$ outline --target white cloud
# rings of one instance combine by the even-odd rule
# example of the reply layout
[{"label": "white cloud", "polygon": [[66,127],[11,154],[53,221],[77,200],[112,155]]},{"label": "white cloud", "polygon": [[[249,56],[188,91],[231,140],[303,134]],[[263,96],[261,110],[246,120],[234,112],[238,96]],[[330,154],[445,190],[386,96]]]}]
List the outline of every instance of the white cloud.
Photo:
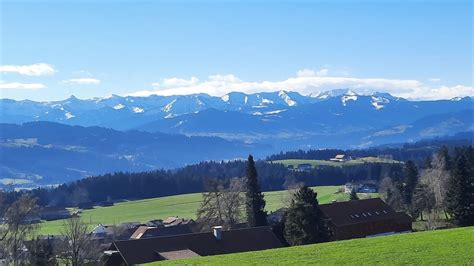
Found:
[{"label": "white cloud", "polygon": [[210,75],[207,80],[200,81],[196,78],[188,80],[176,78],[164,79],[162,83],[154,85],[155,90],[147,91],[141,91],[129,94],[133,96],[146,96],[154,94],[167,96],[172,95],[182,95],[200,93],[205,93],[215,96],[222,96],[232,91],[248,93],[265,92],[269,92],[283,90],[299,92],[304,95],[335,89],[348,88],[362,94],[368,94],[378,91],[391,93],[396,96],[412,99],[447,99],[460,96],[473,95],[472,87],[462,86],[428,86],[417,80],[401,79],[371,78],[365,78],[338,76],[327,76],[330,72],[326,69],[322,69],[318,71],[305,69],[297,72],[296,77],[291,77],[287,79],[278,81],[269,81],[253,82],[243,81],[234,75]]},{"label": "white cloud", "polygon": [[100,84],[101,81],[97,79],[93,78],[77,78],[73,79],[70,79],[61,81],[64,83],[72,84],[89,85],[95,85]]},{"label": "white cloud", "polygon": [[298,71],[297,73],[297,77],[311,77],[324,76],[328,76],[329,74],[329,70],[330,69],[324,68],[317,71],[309,69],[303,69]]},{"label": "white cloud", "polygon": [[235,76],[231,74],[226,74],[228,75],[211,75],[208,77],[209,81],[216,82],[225,82],[234,83],[241,82],[241,80]]},{"label": "white cloud", "polygon": [[0,72],[9,73],[16,73],[21,75],[34,76],[53,75],[56,71],[52,65],[43,63],[37,63],[39,64],[25,65],[1,65],[0,68]]},{"label": "white cloud", "polygon": [[42,84],[36,83],[22,83],[16,82],[6,83],[0,82],[0,89],[5,90],[36,90],[46,88],[46,86]]},{"label": "white cloud", "polygon": [[[168,78],[164,79],[161,85],[161,86],[168,87],[182,87],[193,86],[199,83],[199,79],[195,77],[191,77],[189,80],[177,78]],[[159,84],[155,83],[153,84],[160,86]]]}]

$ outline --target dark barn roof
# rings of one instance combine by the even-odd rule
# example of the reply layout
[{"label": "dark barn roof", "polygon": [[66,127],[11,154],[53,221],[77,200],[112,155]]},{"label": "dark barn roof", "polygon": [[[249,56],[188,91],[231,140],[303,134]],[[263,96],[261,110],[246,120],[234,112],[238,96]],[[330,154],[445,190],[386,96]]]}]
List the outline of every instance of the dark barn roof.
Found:
[{"label": "dark barn roof", "polygon": [[185,225],[180,225],[164,227],[156,227],[142,226],[138,227],[136,231],[132,234],[131,239],[136,239],[154,237],[159,237],[176,235],[189,234],[193,233],[193,230],[192,225],[188,224],[183,224]]},{"label": "dark barn roof", "polygon": [[141,264],[173,257],[178,258],[182,255],[191,256],[203,256],[242,252],[268,249],[281,247],[281,244],[269,227],[255,227],[242,229],[223,231],[221,233],[221,239],[217,239],[212,232],[190,234],[151,238],[118,241],[114,242],[113,247],[119,252],[123,259],[128,264]]},{"label": "dark barn roof", "polygon": [[321,210],[331,221],[334,225],[339,226],[353,224],[363,223],[387,220],[395,220],[412,223],[412,218],[403,212],[396,212],[380,198],[374,198],[372,199],[358,200],[342,202],[337,202],[329,204],[323,204],[319,206]]}]

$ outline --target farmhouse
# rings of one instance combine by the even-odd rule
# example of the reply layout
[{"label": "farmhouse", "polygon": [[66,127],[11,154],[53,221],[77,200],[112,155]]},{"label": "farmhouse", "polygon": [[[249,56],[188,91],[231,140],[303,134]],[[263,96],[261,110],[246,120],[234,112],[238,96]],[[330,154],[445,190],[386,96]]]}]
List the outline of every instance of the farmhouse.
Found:
[{"label": "farmhouse", "polygon": [[222,226],[215,226],[212,232],[199,233],[171,236],[129,240],[121,241],[115,241],[105,253],[107,260],[106,265],[127,265],[140,264],[163,260],[169,260],[202,256],[206,256],[260,250],[282,247],[280,242],[269,227],[259,227],[230,230],[222,230]]},{"label": "farmhouse", "polygon": [[328,218],[334,234],[332,239],[337,240],[357,238],[408,232],[412,232],[412,218],[403,212],[395,212],[392,208],[379,198],[342,202],[338,202],[320,205],[320,209]]},{"label": "farmhouse", "polygon": [[341,162],[343,162],[347,160],[348,158],[343,154],[339,154],[337,155],[333,158],[330,158],[330,161]]},{"label": "farmhouse", "polygon": [[377,188],[376,184],[369,182],[365,182],[367,183],[346,183],[344,187],[344,192],[347,193],[351,193],[352,190],[354,190],[359,193],[376,193],[378,189]]},{"label": "farmhouse", "polygon": [[104,225],[100,224],[93,228],[91,235],[92,239],[113,240],[111,239],[118,240],[128,240],[131,236],[142,224],[138,223],[124,223],[117,225]]}]

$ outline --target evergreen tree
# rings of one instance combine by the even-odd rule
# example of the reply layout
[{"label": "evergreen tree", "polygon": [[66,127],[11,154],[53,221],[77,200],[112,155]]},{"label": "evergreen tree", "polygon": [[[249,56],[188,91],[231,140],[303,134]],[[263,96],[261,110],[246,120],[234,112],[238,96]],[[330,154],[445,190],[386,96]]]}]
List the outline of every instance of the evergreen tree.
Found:
[{"label": "evergreen tree", "polygon": [[474,179],[472,169],[473,168],[468,165],[473,163],[467,161],[465,155],[461,154],[456,160],[453,169],[451,177],[448,182],[447,203],[447,210],[456,223],[462,226],[467,226],[474,225]]},{"label": "evergreen tree", "polygon": [[447,146],[445,145],[443,145],[440,149],[438,153],[441,158],[443,158],[444,162],[444,169],[442,170],[451,170],[452,168],[452,160],[449,154],[449,150]]},{"label": "evergreen tree", "polygon": [[429,156],[425,158],[424,163],[424,167],[425,169],[429,169],[432,168],[432,160],[431,156]]},{"label": "evergreen tree", "polygon": [[247,220],[249,227],[262,226],[268,225],[266,218],[267,214],[265,210],[265,203],[264,196],[260,189],[258,182],[258,176],[254,160],[252,155],[249,155],[248,160],[246,172],[246,178],[247,176],[246,185],[246,208]]},{"label": "evergreen tree", "polygon": [[44,265],[56,265],[52,243],[47,239],[42,240],[37,238],[28,242],[27,246],[28,248],[28,264],[31,265],[41,266]]},{"label": "evergreen tree", "polygon": [[304,186],[295,194],[290,206],[284,217],[285,238],[290,245],[301,245],[322,242],[328,241],[330,237],[330,231],[327,225],[326,220],[318,205],[317,194],[311,189],[306,186]]},{"label": "evergreen tree", "polygon": [[411,206],[412,202],[412,198],[417,184],[418,182],[418,171],[416,166],[413,161],[410,160],[406,162],[404,170],[404,185],[402,191],[404,202],[407,206]]},{"label": "evergreen tree", "polygon": [[350,200],[359,200],[359,198],[357,194],[355,189],[352,189],[350,195]]},{"label": "evergreen tree", "polygon": [[416,187],[414,192],[413,199],[412,207],[413,213],[416,216],[420,215],[419,216],[422,221],[424,220],[423,213],[424,212],[431,212],[435,207],[436,201],[434,193],[428,186],[428,185],[421,183],[419,183]]}]

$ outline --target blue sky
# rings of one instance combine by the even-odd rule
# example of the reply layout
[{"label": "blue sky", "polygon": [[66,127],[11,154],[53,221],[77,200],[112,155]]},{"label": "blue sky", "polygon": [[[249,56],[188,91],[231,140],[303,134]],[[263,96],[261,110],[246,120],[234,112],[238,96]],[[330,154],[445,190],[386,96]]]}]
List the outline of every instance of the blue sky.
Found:
[{"label": "blue sky", "polygon": [[1,1],[1,21],[0,93],[2,98],[45,100],[63,99],[73,94],[80,98],[101,97],[111,94],[128,95],[208,93],[221,96],[230,90],[250,92],[286,89],[306,94],[341,87],[348,87],[360,92],[385,91],[404,97],[434,99],[473,94],[472,85],[472,46],[472,1],[387,1],[382,3],[375,1],[261,1],[257,2],[243,1],[108,1]]}]

